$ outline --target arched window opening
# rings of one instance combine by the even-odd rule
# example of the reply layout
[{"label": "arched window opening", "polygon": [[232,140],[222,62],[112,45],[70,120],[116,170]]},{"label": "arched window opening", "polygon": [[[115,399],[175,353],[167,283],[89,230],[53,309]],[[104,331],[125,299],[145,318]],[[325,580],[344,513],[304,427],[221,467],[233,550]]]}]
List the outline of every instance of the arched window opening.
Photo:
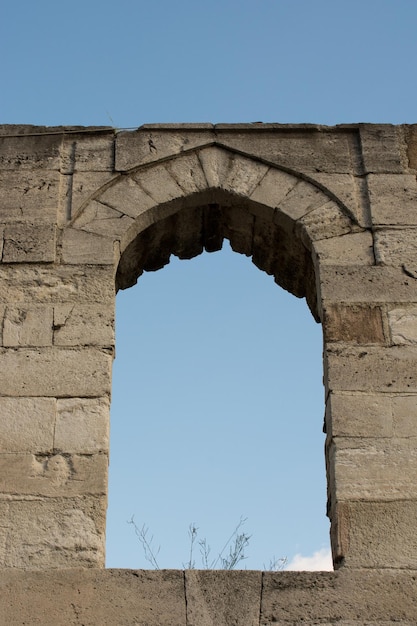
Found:
[{"label": "arched window opening", "polygon": [[[296,553],[308,556],[329,545],[324,460],[322,362],[321,327],[315,323],[304,301],[296,298],[274,284],[273,278],[260,271],[244,256],[232,253],[227,242],[222,251],[212,255],[204,254],[187,264],[173,257],[163,271],[142,274],[136,287],[117,294],[117,357],[114,368],[109,499],[107,526],[107,566],[116,567],[148,568],[141,547],[127,522],[133,514],[138,525],[146,524],[154,540],[161,568],[182,568],[189,555],[188,525],[193,522],[199,529],[199,538],[206,538],[215,556],[242,516],[248,519],[244,529],[251,537],[242,568],[263,569],[273,557],[293,558]],[[195,553],[196,567],[202,567],[197,547]]]}]

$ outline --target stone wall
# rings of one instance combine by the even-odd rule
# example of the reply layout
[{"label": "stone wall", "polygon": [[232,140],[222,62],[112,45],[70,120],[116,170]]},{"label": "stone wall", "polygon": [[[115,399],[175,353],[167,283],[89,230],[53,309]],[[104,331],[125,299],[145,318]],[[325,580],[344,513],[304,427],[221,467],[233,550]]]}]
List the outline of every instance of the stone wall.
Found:
[{"label": "stone wall", "polygon": [[[110,128],[0,126],[0,340],[0,411],[2,434],[0,441],[0,596],[10,624],[40,623],[42,612],[66,616],[49,623],[180,624],[361,623],[417,623],[417,610],[413,598],[417,568],[417,365],[417,274],[415,232],[417,225],[417,129],[413,126],[344,125],[336,127],[265,125],[148,125],[132,132],[117,132]],[[187,573],[99,572],[104,563],[109,413],[114,336],[115,291],[132,286],[143,272],[163,268],[172,254],[184,259],[220,249],[226,237],[235,251],[251,257],[256,266],[297,297],[305,297],[314,317],[323,324],[328,509],[335,574]],[[119,597],[124,586],[138,594],[138,615],[109,608],[109,588]],[[250,610],[241,612],[235,602],[240,593],[252,599],[252,585],[256,586]],[[155,592],[167,580],[176,582],[166,597]],[[221,601],[224,588],[227,599],[227,611]]]},{"label": "stone wall", "polygon": [[45,626],[302,626],[308,625],[369,626],[414,626],[417,622],[416,597],[416,576],[409,572],[380,571],[341,569],[336,572],[284,572],[169,570],[154,571],[120,570],[100,570],[91,568],[32,572],[9,570],[0,574],[1,614],[4,625],[16,626],[38,624]]}]

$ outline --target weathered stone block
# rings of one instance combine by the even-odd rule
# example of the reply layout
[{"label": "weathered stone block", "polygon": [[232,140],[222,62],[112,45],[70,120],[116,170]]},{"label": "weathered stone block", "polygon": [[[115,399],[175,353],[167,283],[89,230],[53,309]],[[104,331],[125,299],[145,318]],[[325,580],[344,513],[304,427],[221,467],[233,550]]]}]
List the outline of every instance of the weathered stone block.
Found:
[{"label": "weathered stone block", "polygon": [[363,178],[347,174],[342,174],[312,173],[311,178],[325,188],[326,194],[344,207],[344,211],[349,215],[353,216],[354,220],[362,227],[370,227],[370,223],[367,199],[367,195],[362,188]]},{"label": "weathered stone block", "polygon": [[226,234],[230,241],[230,245],[234,251],[249,256],[252,254],[253,240],[253,232],[255,219],[253,215],[238,207],[230,207],[225,215],[225,224]]},{"label": "weathered stone block", "polygon": [[174,216],[175,223],[176,237],[174,242],[172,242],[172,253],[180,259],[190,259],[202,253],[203,249],[203,237],[195,233],[202,233],[203,223],[208,224],[206,219],[207,215],[207,210],[202,207],[197,208],[185,208]]},{"label": "weathered stone block", "polygon": [[406,143],[406,150],[409,167],[417,171],[417,124],[411,124],[409,125],[403,125],[402,128],[404,136]]},{"label": "weathered stone block", "polygon": [[[4,304],[0,304],[0,346],[4,345],[3,344],[3,323],[6,307]],[[0,263],[0,267],[1,269],[1,265]]]},{"label": "weathered stone block", "polygon": [[157,205],[155,199],[148,193],[131,177],[123,176],[117,180],[117,182],[109,187],[100,194],[99,199],[101,202],[117,210],[121,213],[133,218],[137,217],[147,210]]},{"label": "weathered stone block", "polygon": [[394,430],[395,437],[417,437],[417,395],[395,395],[392,399],[393,424]]},{"label": "weathered stone block", "polygon": [[370,202],[370,207],[373,225],[417,225],[417,184],[415,176],[408,174],[381,174],[379,175],[369,174],[367,178]]},{"label": "weathered stone block", "polygon": [[392,399],[385,394],[373,394],[361,393],[357,394],[347,393],[331,393],[328,398],[326,406],[326,419],[327,433],[329,437],[342,436],[363,438],[374,437],[390,437],[394,434],[393,425],[393,416]]},{"label": "weathered stone block", "polygon": [[414,571],[402,572],[389,570],[375,571],[368,569],[353,570],[344,568],[336,572],[265,572],[263,576],[261,626],[284,625],[310,625],[317,624],[328,626],[335,624],[342,626],[387,626],[395,623],[395,615],[401,615],[401,623],[408,625],[414,623],[417,613],[414,599],[416,584]]},{"label": "weathered stone block", "polygon": [[378,348],[372,346],[360,347],[337,347],[329,344],[325,352],[325,370],[327,391],[355,391],[392,393],[393,392],[417,392],[417,371],[415,365],[417,358],[417,349],[413,346],[402,347]]},{"label": "weathered stone block", "polygon": [[6,626],[21,626],[25,623],[30,624],[77,626],[81,624],[92,626],[187,626],[184,571],[172,570],[151,571],[137,570],[129,570],[81,569],[81,563],[77,568],[42,572],[29,572],[21,570],[8,570],[6,574],[0,575],[0,611]]},{"label": "weathered stone block", "polygon": [[[356,128],[348,129],[335,133],[332,128],[321,129],[313,125],[297,125],[297,132],[285,125],[273,124],[263,124],[259,127],[246,125],[240,129],[235,125],[216,125],[217,140],[222,144],[246,153],[262,158],[275,164],[308,174],[320,172],[337,173],[352,173],[355,167],[351,159],[351,153],[356,150],[357,132]],[[272,133],[264,132],[269,129]]]},{"label": "weathered stone block", "polygon": [[187,194],[193,194],[205,190],[207,186],[207,182],[197,153],[186,153],[179,159],[173,159],[166,162],[166,168],[177,183]]},{"label": "weathered stone block", "polygon": [[126,215],[108,206],[93,200],[76,220],[75,225],[79,229],[99,235],[113,237],[114,240],[119,239],[123,234],[133,223],[133,219]]},{"label": "weathered stone block", "polygon": [[215,140],[212,124],[203,124],[196,127],[169,129],[158,128],[158,125],[148,125],[139,129],[135,132],[121,132],[116,135],[116,149],[115,171],[125,171],[145,163],[170,156],[210,143]]},{"label": "weathered stone block", "polygon": [[222,188],[228,171],[232,166],[234,153],[215,147],[210,147],[199,151],[198,156],[201,163],[206,181],[209,188]]},{"label": "weathered stone block", "polygon": [[325,340],[329,342],[335,342],[354,343],[363,345],[376,344],[386,344],[384,335],[383,322],[381,307],[372,307],[364,305],[349,305],[332,303],[325,306],[323,318],[323,329]]},{"label": "weathered stone block", "polygon": [[96,197],[98,190],[103,189],[114,181],[118,180],[120,177],[111,172],[85,171],[75,171],[69,175],[71,175],[71,215],[73,219],[75,219],[81,208],[92,196]]},{"label": "weathered stone block", "polygon": [[417,501],[409,501],[405,500],[390,502],[341,502],[336,505],[339,530],[338,542],[333,538],[333,545],[338,547],[335,556],[337,562],[347,568],[366,568],[368,572],[372,568],[408,569],[417,570],[417,535],[415,531],[417,523]]},{"label": "weathered stone block", "polygon": [[405,155],[405,142],[401,131],[401,127],[385,124],[374,125],[362,124],[359,129],[362,155],[365,173],[402,173],[406,171],[407,165]]},{"label": "weathered stone block", "polygon": [[106,495],[108,458],[105,454],[74,455],[48,454],[37,455],[29,453],[5,453],[0,455],[0,498],[7,496],[22,498],[24,496],[53,498],[92,495]]},{"label": "weathered stone block", "polygon": [[373,238],[371,232],[358,232],[316,241],[314,243],[314,252],[318,257],[320,264],[333,264],[342,263],[346,265],[374,265]]},{"label": "weathered stone block", "polygon": [[392,343],[396,345],[413,344],[417,344],[417,307],[412,307],[391,309],[388,313],[388,319],[391,335]]},{"label": "weathered stone block", "polygon": [[[3,526],[3,522],[2,518],[5,517],[0,510],[0,568],[4,569],[5,565],[6,555],[6,550],[8,534],[8,530],[6,526]],[[1,605],[1,599],[0,601],[0,607]],[[1,510],[1,504],[0,507]],[[3,615],[3,610],[2,613]]]},{"label": "weathered stone block", "polygon": [[318,267],[321,298],[324,302],[366,303],[405,302],[417,302],[417,277],[412,277],[403,270],[398,268],[376,266],[330,265],[325,264]]},{"label": "weathered stone block", "polygon": [[178,184],[163,163],[150,168],[141,169],[131,175],[131,176],[150,197],[157,203],[163,203],[178,198],[183,197],[185,193]]},{"label": "weathered stone block", "polygon": [[74,171],[113,171],[114,165],[114,149],[115,131],[109,127],[108,131],[104,129],[95,133],[88,133],[80,136],[74,135],[67,135],[61,147],[61,161],[60,166],[61,172],[66,173]]},{"label": "weathered stone block", "polygon": [[1,349],[0,354],[0,387],[2,395],[21,397],[29,396],[46,397],[64,397],[68,396],[83,397],[97,397],[110,394],[112,355],[105,351],[96,348],[72,349],[59,348],[27,349]]},{"label": "weathered stone block", "polygon": [[[186,626],[188,615],[184,572],[175,570],[150,571],[136,570],[104,570],[73,568],[73,569],[32,572],[21,570],[9,570],[0,575],[0,610],[7,626],[21,626],[25,623],[30,624],[77,626],[82,623],[92,626],[136,625],[145,626]],[[229,611],[232,616],[233,606],[237,606],[236,620],[227,622],[217,621],[215,626],[259,626],[312,624],[347,626],[416,626],[415,586],[415,571],[345,570],[334,572],[266,572],[262,574],[262,593],[258,595],[262,603],[262,610],[256,621],[249,622],[250,615],[240,617],[239,594],[235,597],[225,593],[229,598]],[[254,572],[242,570],[239,574],[239,589],[244,589],[252,579]],[[207,595],[214,596],[217,583],[216,578],[206,583]]]},{"label": "weathered stone block", "polygon": [[0,171],[0,222],[7,223],[13,222],[48,223],[55,223],[59,199],[59,172],[51,170],[29,170],[20,171]]},{"label": "weathered stone block", "polygon": [[265,205],[269,207],[278,207],[283,200],[294,187],[298,184],[303,184],[296,177],[288,173],[274,168],[270,168],[260,182],[254,189],[250,195],[250,198],[254,201]]},{"label": "weathered stone block", "polygon": [[223,183],[222,188],[232,193],[242,196],[250,196],[255,189],[264,178],[269,169],[267,165],[244,157],[240,155],[235,155],[229,167],[226,171],[226,175]]},{"label": "weathered stone block", "polygon": [[325,239],[342,236],[352,232],[355,228],[351,221],[340,209],[334,201],[329,201],[321,206],[311,211],[298,220],[295,231],[300,233],[300,237],[306,247],[310,247],[310,241]]},{"label": "weathered stone block", "polygon": [[417,253],[417,229],[409,227],[405,228],[385,229],[378,228],[374,233],[375,245],[375,257],[378,264],[409,268],[413,272],[417,272],[417,263],[416,259]]},{"label": "weathered stone block", "polygon": [[4,230],[4,242],[2,259],[4,263],[49,263],[55,261],[55,226],[51,225],[35,225],[17,224],[12,226],[6,226]]},{"label": "weathered stone block", "polygon": [[114,344],[114,306],[108,305],[107,306],[90,304],[78,304],[66,303],[68,304],[55,305],[53,311],[53,324],[54,330],[53,337],[54,345],[61,346],[76,346],[99,345],[105,347],[112,347]]},{"label": "weathered stone block", "polygon": [[286,215],[293,220],[297,220],[307,215],[312,211],[319,208],[329,202],[329,198],[324,194],[322,190],[303,180],[298,180],[297,184],[289,191],[279,203],[279,211]]},{"label": "weathered stone block", "polygon": [[208,571],[186,570],[185,577],[187,604],[187,626],[216,626],[220,624],[235,624],[239,626],[253,626],[259,622],[262,580],[262,575],[260,571],[245,572],[245,584],[242,586],[242,571]]},{"label": "weathered stone block", "polygon": [[71,264],[113,265],[117,260],[117,250],[112,238],[76,229],[67,229],[63,231],[62,240],[62,262]]},{"label": "weathered stone block", "polygon": [[26,398],[0,397],[0,418],[1,426],[0,453],[28,452],[39,453],[48,453],[52,451],[54,444],[54,436],[56,413],[56,401],[52,398]]},{"label": "weathered stone block", "polygon": [[38,127],[33,127],[33,132],[29,135],[23,135],[19,133],[12,132],[9,137],[2,133],[0,140],[0,169],[3,170],[58,170],[60,165],[60,148],[62,140],[62,133],[56,132],[51,132],[51,129],[44,127],[40,132]]},{"label": "weathered stone block", "polygon": [[109,266],[102,267],[98,266],[92,267],[87,265],[71,266],[27,266],[23,267],[18,265],[12,266],[0,265],[0,303],[11,303],[17,307],[20,303],[62,303],[66,302],[87,303],[114,303],[115,284],[113,267]]},{"label": "weathered stone block", "polygon": [[4,563],[5,568],[23,568],[32,570],[58,568],[81,567],[102,567],[104,563],[104,532],[106,501],[104,496],[90,496],[82,498],[47,499],[0,502],[0,510],[6,507],[7,512],[3,516],[2,526],[7,529],[7,542]]},{"label": "weathered stone block", "polygon": [[109,447],[109,398],[62,398],[57,401],[57,415],[54,436],[54,448],[66,453],[90,454],[103,451],[107,452]]},{"label": "weathered stone block", "polygon": [[53,324],[53,310],[51,306],[38,305],[36,306],[6,307],[3,323],[3,346],[10,347],[48,346],[52,346]]},{"label": "weathered stone block", "polygon": [[384,438],[375,439],[371,438],[362,439],[357,437],[351,438],[337,437],[330,442],[328,449],[328,462],[330,469],[330,479],[333,483],[332,490],[336,495],[338,501],[351,500],[375,501],[410,500],[417,500],[417,483],[411,478],[417,475],[417,438],[400,439]]},{"label": "weathered stone block", "polygon": [[252,255],[252,261],[256,266],[270,275],[273,274],[273,268],[275,257],[275,248],[273,244],[277,244],[281,240],[279,228],[274,224],[268,221],[258,217],[256,217],[254,221],[253,232]]}]

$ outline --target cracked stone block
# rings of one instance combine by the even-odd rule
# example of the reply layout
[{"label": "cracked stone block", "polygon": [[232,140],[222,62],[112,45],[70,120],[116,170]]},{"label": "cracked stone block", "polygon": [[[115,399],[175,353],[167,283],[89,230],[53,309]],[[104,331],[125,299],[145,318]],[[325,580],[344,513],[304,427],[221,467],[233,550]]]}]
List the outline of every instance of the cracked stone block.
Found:
[{"label": "cracked stone block", "polygon": [[4,232],[4,242],[2,259],[3,263],[52,263],[55,259],[55,226],[51,225],[35,225],[17,224],[12,226],[6,226]]},{"label": "cracked stone block", "polygon": [[53,310],[51,306],[39,305],[40,306],[12,307],[6,307],[3,325],[3,344],[5,347],[32,346],[52,346],[53,324]]}]

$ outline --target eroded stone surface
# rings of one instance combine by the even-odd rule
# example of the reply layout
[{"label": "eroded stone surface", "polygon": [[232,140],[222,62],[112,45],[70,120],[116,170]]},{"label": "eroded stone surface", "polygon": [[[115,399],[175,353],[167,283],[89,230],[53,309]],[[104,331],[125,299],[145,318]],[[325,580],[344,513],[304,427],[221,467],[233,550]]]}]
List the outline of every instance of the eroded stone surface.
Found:
[{"label": "eroded stone surface", "polygon": [[341,304],[328,303],[325,307],[323,316],[325,337],[328,342],[339,342],[360,344],[365,345],[380,344],[382,345],[386,343],[384,332],[383,319],[383,313],[381,307],[371,307],[363,305]]},{"label": "eroded stone surface", "polygon": [[106,347],[114,346],[114,306],[108,305],[82,304],[78,305],[72,304],[67,304],[55,305],[53,312],[53,341],[55,346],[83,346],[94,345]]},{"label": "eroded stone surface", "polygon": [[101,495],[79,498],[39,498],[35,499],[0,501],[0,516],[2,526],[7,529],[7,536],[3,567],[10,568],[22,568],[35,570],[53,568],[67,568],[77,565],[83,567],[101,567],[104,563],[104,533],[106,498]]},{"label": "eroded stone surface", "polygon": [[[346,568],[359,568],[364,567],[369,570],[381,568],[385,569],[403,569],[416,570],[416,561],[417,537],[414,531],[417,522],[416,505],[416,500],[396,500],[389,502],[380,502],[360,501],[354,500],[335,504],[341,530],[341,538],[340,547],[335,556]],[[364,551],[366,551],[366,560],[364,560]]]},{"label": "eroded stone surface", "polygon": [[114,269],[110,267],[92,267],[87,264],[76,267],[69,265],[50,266],[36,265],[25,266],[17,264],[12,266],[8,265],[0,266],[0,302],[16,306],[21,303],[71,302],[82,303],[114,303]]},{"label": "eroded stone surface", "polygon": [[168,571],[67,569],[59,571],[30,573],[9,570],[3,578],[0,574],[0,609],[2,617],[9,626],[40,623],[46,626],[61,624],[68,626],[77,626],[82,623],[94,626],[136,625],[141,626],[186,626],[186,603],[184,583],[184,572],[175,570]]},{"label": "eroded stone surface", "polygon": [[[264,573],[247,571],[235,572],[202,572],[122,570],[68,569],[48,572],[7,571],[0,575],[0,610],[8,626],[20,626],[25,623],[41,623],[48,626],[64,623],[68,626],[77,626],[82,623],[92,626],[113,626],[117,624],[133,624],[143,626],[184,626],[195,623],[195,600],[204,598],[207,611],[198,623],[202,626],[214,623],[218,626],[261,626],[309,624],[352,626],[368,626],[415,625],[417,617],[415,604],[416,572],[371,571],[305,572],[290,572]],[[262,583],[258,585],[253,584],[261,575]],[[225,582],[225,586],[219,590],[220,579]],[[246,598],[242,591],[246,589],[250,591]],[[192,607],[187,604],[190,596]]]},{"label": "eroded stone surface", "polygon": [[371,232],[359,232],[340,236],[319,240],[314,243],[314,252],[318,255],[321,265],[342,263],[345,265],[374,265],[375,259],[374,260],[373,239]]},{"label": "eroded stone surface", "polygon": [[379,175],[372,174],[368,175],[368,185],[370,200],[372,219],[374,225],[395,225],[399,224],[412,226],[417,224],[417,213],[416,209],[417,195],[417,184],[415,176],[411,174],[407,174],[397,175],[384,173]]},{"label": "eroded stone surface", "polygon": [[332,573],[316,572],[292,572],[264,573],[263,578],[262,611],[260,625],[271,626],[275,624],[345,624],[354,625],[375,624],[382,625],[394,621],[399,614],[406,625],[416,619],[416,608],[413,598],[416,586],[416,578],[413,572],[400,574],[387,571],[340,571]]},{"label": "eroded stone surface", "polygon": [[325,357],[325,363],[328,389],[335,391],[369,391],[390,393],[391,392],[408,392],[413,393],[417,392],[417,371],[414,366],[417,356],[417,350],[416,346],[399,347],[395,346],[390,348],[382,347],[377,348],[372,346],[360,347],[340,347],[330,344]]},{"label": "eroded stone surface", "polygon": [[28,452],[45,454],[52,452],[54,445],[54,436],[56,416],[56,402],[54,398],[0,397],[1,434],[0,441],[0,453]]},{"label": "eroded stone surface", "polygon": [[62,398],[57,401],[57,415],[54,433],[54,448],[68,453],[75,453],[90,454],[108,450],[109,444],[109,398]]},{"label": "eroded stone surface", "polygon": [[98,234],[77,230],[65,230],[62,236],[62,259],[64,263],[86,265],[86,264],[103,265],[113,265],[117,258],[117,251],[113,239]]},{"label": "eroded stone surface", "polygon": [[[326,407],[326,423],[328,435],[334,437],[357,437],[361,439],[371,437],[392,437],[394,433],[393,415],[394,411],[393,402],[398,399],[382,394],[378,394],[342,392],[337,392],[329,394]],[[395,414],[399,420],[400,408],[396,406]],[[401,415],[405,412],[401,410]]]},{"label": "eroded stone surface", "polygon": [[416,255],[417,257],[417,229],[414,227],[398,227],[396,228],[381,228],[377,229],[374,235],[375,244],[374,248],[375,252],[375,257],[378,264],[386,265],[396,267],[402,267],[417,268]]},{"label": "eroded stone surface", "polygon": [[208,571],[186,570],[185,575],[187,606],[187,625],[192,626],[216,626],[220,624],[233,624],[237,626],[253,626],[258,623],[260,611],[260,594],[262,583],[262,572],[245,572],[245,585],[241,584],[242,572]]},{"label": "eroded stone surface", "polygon": [[3,346],[8,347],[20,347],[51,346],[53,337],[53,307],[40,305],[36,306],[28,306],[14,307],[10,306],[6,307],[5,314],[3,321]]},{"label": "eroded stone surface", "polygon": [[0,171],[0,223],[7,223],[13,222],[24,223],[28,221],[32,223],[54,223],[57,215],[59,187],[59,175],[57,171],[41,169],[37,170],[27,169],[23,175],[21,170],[12,171]]},{"label": "eroded stone surface", "polygon": [[347,501],[358,500],[384,502],[398,499],[417,500],[417,485],[413,478],[417,473],[417,438],[370,438],[363,439],[357,437],[335,437],[329,446],[328,453],[329,465],[335,468],[333,479],[337,485],[338,499]]},{"label": "eroded stone surface", "polygon": [[0,386],[4,395],[19,397],[32,396],[47,397],[84,396],[89,397],[102,396],[110,394],[112,355],[106,351],[95,348],[87,347],[83,349],[51,348],[15,349],[1,349],[0,354]]},{"label": "eroded stone surface", "polygon": [[49,263],[55,261],[55,226],[49,225],[16,224],[11,226],[6,226],[4,230],[4,241],[2,257],[3,262],[8,263]]},{"label": "eroded stone surface", "polygon": [[417,307],[409,307],[405,308],[401,308],[391,309],[388,313],[388,317],[392,342],[396,345],[413,344],[417,344]]},{"label": "eroded stone surface", "polygon": [[[417,568],[416,520],[417,356],[417,271],[415,233],[417,223],[416,128],[359,125],[355,126],[208,125],[177,126],[150,125],[133,132],[116,133],[111,129],[62,129],[0,128],[0,305],[2,346],[0,350],[0,466],[0,566],[33,569],[101,566],[103,562],[111,362],[113,357],[115,289],[133,285],[142,272],[163,268],[174,254],[184,259],[221,248],[224,239],[297,297],[306,297],[313,314],[324,326],[328,494],[335,565],[353,573],[350,579],[335,575],[291,577],[253,573],[138,574],[140,611],[116,584],[129,624],[247,625],[281,623],[415,623],[415,579],[390,577],[393,571]],[[91,614],[92,581],[83,600],[70,599],[53,622],[122,623],[109,599],[109,585]],[[34,623],[33,615],[22,610],[22,620]],[[361,578],[364,569],[377,577]],[[47,592],[42,601],[53,607]],[[6,605],[8,624],[12,603]]]}]

